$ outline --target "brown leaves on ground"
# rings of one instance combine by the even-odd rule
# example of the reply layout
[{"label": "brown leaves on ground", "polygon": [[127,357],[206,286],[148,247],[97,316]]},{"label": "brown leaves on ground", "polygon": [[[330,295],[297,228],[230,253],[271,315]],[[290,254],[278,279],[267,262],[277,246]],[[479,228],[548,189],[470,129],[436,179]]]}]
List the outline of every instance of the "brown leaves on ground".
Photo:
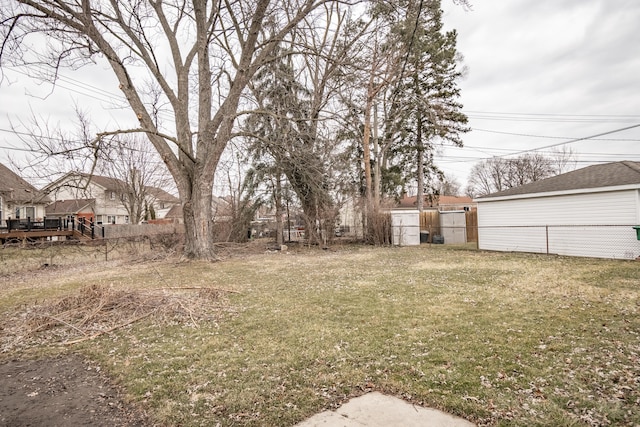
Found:
[{"label": "brown leaves on ground", "polygon": [[153,317],[155,321],[168,322],[189,323],[197,328],[200,321],[214,321],[229,308],[224,295],[231,291],[208,287],[169,287],[154,289],[114,289],[106,286],[90,285],[80,289],[75,293],[53,301],[47,301],[31,306],[7,316],[0,326],[0,338],[3,352],[36,344],[60,344],[69,345],[92,339],[147,318]]}]

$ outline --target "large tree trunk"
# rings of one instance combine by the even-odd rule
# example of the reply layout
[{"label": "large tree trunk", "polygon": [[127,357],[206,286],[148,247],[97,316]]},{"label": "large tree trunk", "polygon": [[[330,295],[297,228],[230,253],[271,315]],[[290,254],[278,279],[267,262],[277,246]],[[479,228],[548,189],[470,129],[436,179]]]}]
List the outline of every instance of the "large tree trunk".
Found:
[{"label": "large tree trunk", "polygon": [[378,107],[376,102],[373,105],[374,110],[373,119],[373,127],[374,157],[375,159],[373,176],[374,180],[373,187],[373,192],[374,202],[377,206],[381,201],[381,175],[380,152],[378,133]]},{"label": "large tree trunk", "polygon": [[276,180],[275,198],[276,214],[276,242],[279,248],[283,243],[283,223],[282,219],[283,215],[282,196],[282,185],[281,174],[278,170]]},{"label": "large tree trunk", "polygon": [[191,259],[216,259],[213,246],[212,190],[213,180],[202,177],[193,180],[194,184],[193,186],[186,180],[183,185],[179,186],[179,191],[182,202],[184,227],[185,229],[185,241],[184,256]]},{"label": "large tree trunk", "polygon": [[424,174],[423,155],[422,128],[422,117],[419,111],[418,113],[417,128],[417,135],[416,139],[417,147],[417,205],[419,212],[422,212],[424,208]]},{"label": "large tree trunk", "polygon": [[372,223],[372,219],[374,215],[374,208],[372,190],[372,180],[371,165],[370,146],[371,124],[371,110],[373,102],[373,97],[369,96],[365,106],[364,116],[363,145],[363,164],[365,179],[365,201],[364,218],[365,220],[363,225],[365,230],[370,230]]},{"label": "large tree trunk", "polygon": [[309,244],[320,244],[321,240],[318,230],[319,221],[318,215],[316,198],[309,195],[305,197],[300,197],[303,213],[304,211],[303,219],[305,223],[305,236]]}]

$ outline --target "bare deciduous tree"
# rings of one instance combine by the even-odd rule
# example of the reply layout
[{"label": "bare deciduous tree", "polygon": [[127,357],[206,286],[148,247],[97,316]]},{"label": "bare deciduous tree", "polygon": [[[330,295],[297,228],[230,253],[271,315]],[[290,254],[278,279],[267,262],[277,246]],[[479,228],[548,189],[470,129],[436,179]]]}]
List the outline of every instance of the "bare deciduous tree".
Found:
[{"label": "bare deciduous tree", "polygon": [[[250,80],[269,58],[280,41],[322,5],[332,0],[258,0],[254,2],[153,0],[141,2],[125,0],[93,1],[11,0],[3,3],[0,13],[1,44],[0,49],[0,64],[9,62],[35,70],[35,66],[51,67],[45,78],[54,79],[60,66],[78,67],[90,61],[106,60],[117,79],[127,104],[140,125],[132,129],[118,129],[111,133],[136,132],[145,133],[174,178],[181,200],[186,232],[185,256],[192,258],[215,258],[213,247],[213,225],[211,212],[213,181],[218,162],[231,138],[242,96]],[[171,121],[164,124],[157,119],[161,107],[171,114]],[[33,50],[32,38],[41,42],[42,50]],[[269,31],[263,31],[263,23],[269,23]]]},{"label": "bare deciduous tree", "polygon": [[573,163],[573,152],[564,150],[558,154],[547,156],[537,153],[530,153],[514,158],[494,158],[485,160],[475,165],[471,170],[467,190],[467,194],[473,197],[482,196],[520,186],[566,172],[569,165]]},{"label": "bare deciduous tree", "polygon": [[437,192],[437,194],[444,196],[459,196],[461,191],[461,187],[459,182],[454,176],[447,174],[443,174],[442,180],[435,184],[434,188]]},{"label": "bare deciduous tree", "polygon": [[165,167],[157,157],[156,153],[150,150],[148,141],[140,136],[123,135],[117,137],[107,145],[97,161],[95,172],[114,179],[118,184],[118,192],[121,196],[121,200],[128,213],[131,223],[135,224],[147,219],[155,219],[155,205],[159,196],[158,191],[170,187],[170,180]]}]

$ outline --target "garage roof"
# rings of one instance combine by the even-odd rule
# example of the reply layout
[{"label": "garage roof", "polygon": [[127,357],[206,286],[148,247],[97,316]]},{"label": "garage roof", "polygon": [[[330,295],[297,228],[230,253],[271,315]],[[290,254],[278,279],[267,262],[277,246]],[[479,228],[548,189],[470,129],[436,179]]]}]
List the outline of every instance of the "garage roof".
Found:
[{"label": "garage roof", "polygon": [[480,197],[478,201],[500,197],[516,196],[521,195],[557,192],[561,192],[575,190],[590,189],[636,185],[640,188],[640,162],[626,161],[617,162],[595,165],[573,171],[517,187]]}]

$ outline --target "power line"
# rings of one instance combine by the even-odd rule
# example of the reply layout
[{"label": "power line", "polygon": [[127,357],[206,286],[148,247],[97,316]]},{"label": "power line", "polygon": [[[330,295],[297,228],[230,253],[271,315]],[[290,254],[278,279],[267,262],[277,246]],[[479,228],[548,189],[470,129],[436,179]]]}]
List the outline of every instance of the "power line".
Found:
[{"label": "power line", "polygon": [[628,117],[616,119],[608,118],[584,118],[562,117],[522,117],[494,116],[486,115],[482,116],[470,115],[466,115],[471,119],[516,122],[534,122],[557,123],[633,123],[638,121],[638,117]]},{"label": "power line", "polygon": [[574,114],[552,113],[532,113],[510,112],[480,111],[478,110],[462,110],[470,119],[481,120],[518,122],[539,122],[562,123],[637,123],[640,119],[640,115],[624,114]]},{"label": "power line", "polygon": [[545,149],[559,146],[581,141],[586,140],[592,139],[597,137],[611,134],[635,128],[640,127],[640,123],[634,125],[616,129],[609,131],[585,137],[577,138],[567,141],[549,145],[532,149],[523,150],[512,154],[517,154],[516,155]]},{"label": "power line", "polygon": [[[588,163],[594,161],[588,159],[602,159],[602,161],[611,161],[604,158],[610,158],[614,159],[623,157],[627,160],[633,160],[637,159],[640,160],[640,154],[616,153],[578,153],[582,157],[586,157],[587,159],[579,161]],[[447,155],[436,156],[436,160],[448,163],[460,163],[475,162],[501,156],[493,156],[489,157],[479,156],[469,156]]]},{"label": "power line", "polygon": [[476,110],[466,110],[465,113],[474,113],[492,115],[503,115],[507,116],[511,115],[526,116],[535,116],[568,117],[611,117],[640,118],[640,115],[612,114],[572,114],[550,113],[531,113],[509,112],[478,111]]},{"label": "power line", "polygon": [[[54,86],[83,96],[92,98],[98,101],[115,105],[120,104],[124,105],[123,109],[129,112],[129,108],[125,98],[122,94],[108,91],[94,85],[73,78],[57,72],[55,80],[50,83]],[[158,111],[158,115],[170,122],[175,118],[168,111]],[[47,71],[45,65],[33,66],[43,72]],[[18,72],[14,67],[10,67],[14,72]]]},{"label": "power line", "polygon": [[[519,151],[518,149],[499,148],[495,147],[490,147],[471,145],[466,145],[462,147],[447,147],[447,149],[460,150],[464,150],[468,149],[477,150],[483,152],[480,150],[486,150],[490,151],[499,152],[515,153]],[[609,153],[595,152],[579,152],[580,155],[609,156],[624,156],[631,155],[628,153],[615,153],[607,152]],[[630,154],[633,156],[640,156],[640,154]],[[553,153],[553,151],[543,152],[544,153]]]},{"label": "power line", "polygon": [[[557,136],[538,135],[532,134],[527,134],[511,132],[500,131],[484,129],[476,128],[471,128],[471,130],[476,131],[490,133],[508,135],[528,137],[536,138],[557,139],[569,139],[569,137]],[[601,139],[591,138],[592,140],[603,141],[608,141],[631,142],[636,142],[640,141],[639,139]]]},{"label": "power line", "polygon": [[[37,135],[33,133],[30,133],[13,130],[8,129],[0,128],[0,132],[10,133],[15,135],[24,136],[32,138],[39,138],[51,140],[59,140],[62,138],[60,137],[47,136],[41,135]],[[81,141],[75,140],[76,141],[70,140],[67,141],[70,142],[74,142],[76,143]]]},{"label": "power line", "polygon": [[30,152],[34,152],[34,150],[23,148],[14,147],[10,146],[0,146],[1,149],[9,150],[10,151],[15,151]]},{"label": "power line", "polygon": [[[640,123],[635,125],[624,127],[584,137],[570,139],[570,140],[535,148],[524,150],[513,150],[500,148],[471,146],[461,147],[461,149],[468,148],[474,149],[483,152],[482,150],[487,150],[495,152],[503,151],[503,154],[492,155],[488,152],[483,153],[490,157],[472,156],[440,156],[439,160],[449,163],[474,162],[496,157],[501,158],[532,152],[539,152],[543,153],[543,150],[580,141],[589,140],[597,140],[596,137],[612,134],[635,128],[640,127]],[[620,157],[624,156],[628,159],[639,157],[640,155],[631,154],[601,153],[581,153],[586,156],[597,156],[601,158],[606,157]],[[589,160],[581,160],[580,163],[594,163],[599,161]],[[604,163],[606,160],[602,160]]]}]

